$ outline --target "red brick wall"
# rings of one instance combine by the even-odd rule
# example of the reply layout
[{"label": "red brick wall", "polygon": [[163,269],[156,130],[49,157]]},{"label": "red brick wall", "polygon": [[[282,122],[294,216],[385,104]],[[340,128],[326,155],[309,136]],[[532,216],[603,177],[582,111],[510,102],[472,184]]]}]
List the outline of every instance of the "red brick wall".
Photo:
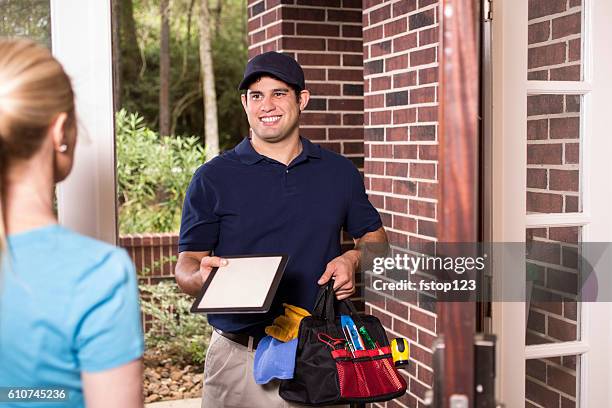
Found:
[{"label": "red brick wall", "polygon": [[[547,227],[545,228],[531,228],[527,230],[527,272],[532,292],[528,313],[526,337],[526,345],[566,342],[579,340],[580,325],[579,320],[580,308],[576,298],[579,286],[579,264],[578,257],[581,227]],[[578,376],[577,361],[580,357],[571,356],[526,361],[526,408],[547,407],[563,408],[576,406]]]},{"label": "red brick wall", "polygon": [[[364,181],[372,202],[380,212],[392,245],[398,248],[406,248],[409,243],[434,241],[437,216],[437,148],[438,31],[437,2],[429,0],[376,1],[328,0],[288,0],[248,0],[249,57],[270,50],[287,52],[294,56],[305,69],[307,85],[313,93],[313,104],[305,114],[304,133],[313,140],[352,158],[360,168],[364,157]],[[410,389],[404,397],[386,405],[416,407],[422,405],[425,391],[432,385],[431,346],[436,336],[436,317],[432,303],[416,299],[386,297],[372,293],[372,297],[367,297],[367,310],[381,319],[391,337],[406,337],[411,340],[413,361],[406,374]]]},{"label": "red brick wall", "polygon": [[[529,95],[527,102],[528,117],[527,126],[528,145],[527,150],[527,212],[552,213],[578,212],[581,206],[579,201],[580,121],[581,100],[578,95],[543,95]],[[577,81],[581,79],[581,67],[582,7],[581,0],[529,0],[528,11],[528,79],[535,80]]]},{"label": "red brick wall", "polygon": [[363,165],[363,83],[361,0],[282,0],[253,0],[248,0],[249,58],[264,52],[273,50],[289,54],[299,62],[305,71],[306,86],[312,93],[311,100],[301,119],[302,134],[322,146],[350,158],[361,169]]},{"label": "red brick wall", "polygon": [[[307,89],[311,91],[311,99],[300,120],[301,134],[323,147],[341,154],[350,159],[359,169],[363,169],[363,70],[361,0],[272,0],[248,0],[249,58],[271,50],[285,53],[295,58],[304,69]],[[347,236],[343,236],[343,250],[353,248],[352,240]],[[360,307],[361,300],[359,291],[356,298]],[[356,282],[362,281],[359,275]]]},{"label": "red brick wall", "polygon": [[527,376],[525,385],[526,395],[525,408],[575,408],[577,405],[577,374],[580,370],[579,366],[580,362],[580,356],[569,355],[571,356],[555,357],[545,359],[527,360],[526,365],[526,372]]},{"label": "red brick wall", "polygon": [[[527,103],[527,212],[532,213],[558,213],[577,212],[581,210],[579,181],[580,153],[580,120],[581,100],[579,95],[562,95],[542,94],[528,96]],[[530,0],[528,10],[528,79],[535,80],[579,81],[581,77],[581,49],[582,7],[580,0]]]},{"label": "red brick wall", "polygon": [[[580,169],[581,99],[579,95],[564,94],[543,94],[527,96],[527,213],[564,213],[581,211],[580,192]],[[528,312],[526,344],[555,343],[578,340],[580,329],[580,306],[575,300],[579,286],[577,253],[582,229],[577,226],[559,227],[531,228],[526,231],[527,251],[527,273],[533,292]],[[528,0],[528,80],[581,81],[582,0]],[[575,407],[577,403],[577,391],[580,356],[567,356],[526,361],[526,408],[552,407],[556,408]]]},{"label": "red brick wall", "polygon": [[[136,234],[124,235],[119,237],[119,246],[125,249],[134,263],[138,277],[139,284],[156,284],[162,281],[174,281],[174,270],[178,253],[178,234],[168,233],[148,233],[144,234]],[[143,314],[141,315],[144,331],[148,331],[151,326],[152,316]]]},{"label": "red brick wall", "polygon": [[569,80],[576,81],[580,80],[581,58],[581,43],[582,9],[581,0],[529,0],[528,11],[529,24],[528,29],[528,80],[551,80],[564,81]]},{"label": "red brick wall", "polygon": [[527,96],[527,193],[526,197],[527,211],[531,213],[556,213],[579,212],[581,207],[580,198],[579,172],[580,164],[580,95],[558,95],[545,94]]},{"label": "red brick wall", "polygon": [[139,279],[139,284],[154,284],[162,280],[174,279],[174,268],[176,264],[176,258],[178,255],[178,234],[172,233],[149,233],[145,234],[132,234],[120,236],[119,241],[119,246],[125,249],[134,263]]},{"label": "red brick wall", "polygon": [[[363,13],[364,65],[365,181],[371,200],[379,209],[392,245],[401,249],[411,244],[435,240],[437,213],[437,160],[438,136],[437,132],[438,86],[438,2],[429,0],[377,1],[365,0]],[[386,406],[422,406],[426,389],[431,387],[433,378],[431,346],[436,336],[436,314],[432,303],[401,293],[391,298],[369,290],[365,292],[367,310],[381,319],[391,337],[407,337],[411,342],[412,363],[407,372],[409,392],[397,401],[389,402]]]},{"label": "red brick wall", "polygon": [[527,334],[526,341],[527,345],[579,340],[578,309],[577,297],[580,283],[579,274],[579,238],[581,231],[581,227],[548,227],[546,228],[532,228],[528,229],[526,240],[527,244],[527,272],[532,291],[527,324]]}]

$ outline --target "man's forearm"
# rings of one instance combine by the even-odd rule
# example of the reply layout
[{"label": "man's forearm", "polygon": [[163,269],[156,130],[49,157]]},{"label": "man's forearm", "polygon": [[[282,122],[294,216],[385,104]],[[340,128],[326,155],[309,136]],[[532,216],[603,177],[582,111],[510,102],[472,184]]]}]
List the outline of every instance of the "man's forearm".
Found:
[{"label": "man's forearm", "polygon": [[355,262],[355,270],[357,270],[364,260],[364,254],[369,254],[365,258],[369,258],[373,255],[378,255],[384,252],[386,255],[388,248],[388,239],[383,226],[377,230],[367,233],[360,238],[355,240],[355,248],[346,252],[345,255],[348,255],[351,260]]},{"label": "man's forearm", "polygon": [[199,270],[201,265],[197,259],[187,256],[180,256],[175,269],[175,278],[179,287],[180,287],[182,291],[192,296],[197,296],[203,284],[202,277]]}]

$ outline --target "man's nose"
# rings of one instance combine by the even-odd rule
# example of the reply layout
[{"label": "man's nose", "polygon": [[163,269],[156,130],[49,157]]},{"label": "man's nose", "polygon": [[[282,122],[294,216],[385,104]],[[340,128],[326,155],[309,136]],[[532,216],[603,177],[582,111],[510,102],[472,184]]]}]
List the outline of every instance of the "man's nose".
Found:
[{"label": "man's nose", "polygon": [[270,95],[262,97],[264,98],[260,106],[260,109],[265,112],[267,112],[271,111],[275,109],[275,106]]}]

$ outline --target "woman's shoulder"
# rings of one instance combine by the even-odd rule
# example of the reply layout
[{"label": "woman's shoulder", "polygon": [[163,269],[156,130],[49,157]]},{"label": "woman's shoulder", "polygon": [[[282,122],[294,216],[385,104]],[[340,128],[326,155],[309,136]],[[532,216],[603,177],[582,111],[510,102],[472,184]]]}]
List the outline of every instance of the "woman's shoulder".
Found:
[{"label": "woman's shoulder", "polygon": [[121,248],[100,240],[84,235],[64,227],[57,227],[57,232],[61,237],[61,241],[67,250],[78,249],[86,251],[86,254],[93,258],[105,257],[110,253],[125,253],[125,250]]},{"label": "woman's shoulder", "polygon": [[64,227],[58,227],[57,232],[58,236],[56,240],[59,249],[64,255],[73,259],[84,266],[88,265],[92,266],[110,263],[115,264],[131,264],[131,261],[127,253],[124,249],[105,242],[76,232]]},{"label": "woman's shoulder", "polygon": [[127,253],[124,249],[96,239],[86,236],[65,228],[60,228],[60,234],[63,235],[61,240],[62,244],[62,249],[66,255],[73,257],[75,261],[81,264],[82,270],[86,273],[91,273],[104,269],[105,273],[107,279],[114,274],[118,277],[126,272],[131,272],[133,268],[132,262]]},{"label": "woman's shoulder", "polygon": [[69,280],[74,279],[78,281],[83,278],[99,274],[102,269],[107,279],[113,276],[124,279],[124,274],[133,270],[132,262],[125,250],[105,242],[84,235],[59,225],[54,225],[33,230],[14,236],[9,236],[9,244],[17,264],[26,267],[36,267],[57,271],[57,275]]}]

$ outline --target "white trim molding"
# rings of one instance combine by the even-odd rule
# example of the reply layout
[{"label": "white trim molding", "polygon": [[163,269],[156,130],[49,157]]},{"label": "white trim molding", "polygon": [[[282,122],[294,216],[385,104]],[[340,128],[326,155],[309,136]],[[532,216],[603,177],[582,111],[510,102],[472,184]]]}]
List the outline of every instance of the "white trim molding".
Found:
[{"label": "white trim molding", "polygon": [[525,359],[539,359],[562,356],[575,355],[580,355],[589,351],[590,349],[589,345],[581,341],[574,342],[565,342],[549,344],[530,345],[525,348]]},{"label": "white trim molding", "polygon": [[[526,128],[527,106],[526,88],[527,66],[527,2],[494,1],[492,27],[493,103],[492,164],[491,202],[492,242],[524,242],[526,205],[525,195],[527,162],[526,158],[527,132]],[[508,407],[523,407],[525,403],[525,362],[524,358],[526,325],[525,302],[492,302],[492,330],[498,336],[497,359],[496,398]],[[493,256],[493,298],[502,299],[501,293],[522,292],[526,290],[526,267],[519,270],[504,270],[503,265],[525,265],[525,262],[504,262],[503,257],[508,255],[501,254],[501,258]]]},{"label": "white trim molding", "polygon": [[79,232],[115,244],[117,235],[114,128],[111,32],[111,2],[95,0],[51,0],[52,51],[55,56],[63,65],[71,79],[76,96],[76,106],[79,125],[79,134],[72,173],[57,189],[59,221],[65,226]]}]

